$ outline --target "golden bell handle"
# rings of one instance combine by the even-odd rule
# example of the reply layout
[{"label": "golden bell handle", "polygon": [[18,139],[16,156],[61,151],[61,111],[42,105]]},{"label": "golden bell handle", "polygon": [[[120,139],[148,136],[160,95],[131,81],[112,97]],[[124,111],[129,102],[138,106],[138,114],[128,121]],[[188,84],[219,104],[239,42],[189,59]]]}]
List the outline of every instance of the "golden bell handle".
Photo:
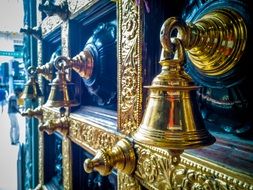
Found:
[{"label": "golden bell handle", "polygon": [[133,147],[131,143],[127,140],[126,139],[122,139],[113,147],[111,148],[98,150],[96,156],[92,159],[86,159],[84,162],[84,169],[87,173],[91,173],[93,170],[97,171],[103,176],[109,175],[115,167],[117,169],[121,172],[126,174],[130,174],[134,171],[136,164],[136,159]]}]

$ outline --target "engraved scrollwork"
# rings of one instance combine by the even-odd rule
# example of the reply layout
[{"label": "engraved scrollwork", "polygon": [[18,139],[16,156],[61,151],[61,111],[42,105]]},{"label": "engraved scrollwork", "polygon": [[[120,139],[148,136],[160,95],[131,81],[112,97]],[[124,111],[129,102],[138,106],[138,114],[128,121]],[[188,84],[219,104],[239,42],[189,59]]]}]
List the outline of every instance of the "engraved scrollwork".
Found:
[{"label": "engraved scrollwork", "polygon": [[170,158],[161,157],[161,156],[154,154],[151,150],[144,148],[141,147],[137,145],[136,147],[137,153],[139,157],[137,164],[137,168],[135,172],[138,178],[141,177],[141,182],[143,182],[145,186],[149,186],[153,189],[171,189],[170,181],[170,173],[174,168],[175,167],[170,164]]},{"label": "engraved scrollwork", "polygon": [[74,139],[74,141],[80,143],[80,145],[83,145],[87,147],[87,146],[95,150],[99,149],[104,148],[112,147],[120,138],[112,133],[106,132],[103,130],[95,127],[86,123],[80,122],[75,120],[71,120],[69,135],[71,139]]},{"label": "engraved scrollwork", "polygon": [[221,180],[215,178],[215,176],[210,176],[197,171],[185,168],[181,168],[174,171],[172,175],[172,182],[173,182],[172,186],[173,190],[174,188],[185,189],[191,189],[196,190],[201,189],[206,190],[211,189],[218,190],[234,190],[238,189],[234,186],[235,185],[229,184]]},{"label": "engraved scrollwork", "polygon": [[44,136],[42,132],[40,132],[39,135],[39,145],[38,149],[39,147],[38,155],[39,153],[39,158],[38,163],[39,161],[39,173],[38,171],[39,184],[44,184]]},{"label": "engraved scrollwork", "polygon": [[141,50],[139,46],[140,32],[139,33],[140,27],[139,10],[133,1],[127,1],[125,0],[119,3],[119,7],[122,19],[121,26],[119,27],[120,33],[119,46],[119,55],[121,64],[120,73],[121,89],[120,104],[120,128],[123,133],[128,134],[134,131],[138,125],[140,121],[140,110],[141,90],[140,86],[141,82],[141,77],[140,60]]},{"label": "engraved scrollwork", "polygon": [[136,179],[133,177],[119,172],[118,175],[118,182],[119,182],[118,186],[118,190],[141,190],[141,187]]},{"label": "engraved scrollwork", "polygon": [[41,26],[42,32],[42,36],[43,36],[51,32],[52,31],[58,26],[62,23],[62,20],[56,15],[48,17],[47,17],[42,21]]},{"label": "engraved scrollwork", "polygon": [[62,146],[63,162],[63,183],[64,189],[72,189],[72,169],[71,162],[72,164],[71,153],[71,142],[68,138],[64,138],[62,142]]},{"label": "engraved scrollwork", "polygon": [[208,164],[202,165],[196,162],[186,159],[184,153],[180,162],[177,166],[172,165],[171,158],[168,152],[164,151],[164,150],[151,147],[143,147],[136,144],[135,146],[136,154],[138,155],[138,159],[136,168],[135,175],[144,186],[150,189],[178,189],[207,190],[211,189],[218,190],[227,190],[252,189],[253,185],[247,182],[247,181],[251,179],[239,179],[237,175],[235,176],[230,176],[224,172],[217,171],[208,166]]},{"label": "engraved scrollwork", "polygon": [[68,22],[66,22],[61,25],[62,27],[62,33],[61,37],[62,41],[62,55],[67,56],[69,56],[69,40],[68,38],[69,34],[68,36],[69,32],[69,26]]}]

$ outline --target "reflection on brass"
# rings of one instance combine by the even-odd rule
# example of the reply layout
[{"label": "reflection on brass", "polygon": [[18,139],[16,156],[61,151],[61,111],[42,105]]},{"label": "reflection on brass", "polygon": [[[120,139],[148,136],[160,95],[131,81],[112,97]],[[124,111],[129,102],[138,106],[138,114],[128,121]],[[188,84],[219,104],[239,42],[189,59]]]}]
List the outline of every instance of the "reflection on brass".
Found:
[{"label": "reflection on brass", "polygon": [[28,70],[28,74],[30,78],[25,85],[21,98],[24,99],[29,99],[34,100],[43,96],[38,83],[35,78],[35,74],[36,70],[34,67],[29,67]]},{"label": "reflection on brass", "polygon": [[65,138],[68,134],[69,130],[70,122],[67,116],[64,116],[57,119],[46,120],[46,122],[39,125],[39,130],[41,131],[45,131],[46,133],[50,135],[56,131],[59,131]]},{"label": "reflection on brass", "polygon": [[51,87],[51,90],[47,101],[45,105],[45,106],[52,107],[70,107],[79,105],[79,104],[75,99],[75,86],[74,84],[67,81],[66,78],[65,68],[63,68],[63,65],[61,65],[59,57],[55,60],[55,65],[58,71],[56,73],[56,78],[50,83]]},{"label": "reflection on brass", "polygon": [[65,69],[70,68],[74,70],[82,77],[86,79],[89,79],[92,75],[93,70],[94,66],[94,61],[92,56],[89,51],[85,50],[83,52],[82,50],[79,54],[72,58],[67,57],[63,56],[59,56],[56,60],[56,62],[65,62]]},{"label": "reflection on brass", "polygon": [[48,0],[43,4],[39,4],[39,8],[38,6],[39,11],[42,11],[49,16],[57,15],[63,20],[67,20],[68,17],[70,12],[69,12],[68,8],[68,4],[67,1],[60,2],[62,3],[58,5],[56,5],[49,0]]},{"label": "reflection on brass", "polygon": [[200,113],[197,106],[197,103],[193,101],[195,97],[194,91],[199,87],[194,86],[189,76],[183,71],[182,66],[184,58],[184,50],[181,41],[175,38],[176,45],[178,49],[178,59],[169,59],[166,51],[164,49],[162,52],[160,64],[162,65],[162,71],[154,79],[151,86],[147,87],[150,91],[149,98],[142,122],[136,133],[133,136],[136,141],[153,146],[162,147],[170,149],[181,149],[196,148],[213,144],[215,140],[213,136],[205,129]]},{"label": "reflection on brass", "polygon": [[126,174],[130,174],[134,171],[136,163],[135,164],[136,160],[135,155],[132,145],[128,140],[124,139],[123,139],[117,143],[114,147],[106,149],[102,149],[98,151],[97,152],[96,156],[91,160],[92,159],[86,159],[84,163],[84,168],[87,173],[91,173],[94,170],[98,171],[101,175],[106,176],[104,175],[109,175],[114,167],[120,171],[121,172]]},{"label": "reflection on brass", "polygon": [[83,50],[85,51],[82,51],[77,55],[71,59],[70,64],[71,65],[70,67],[74,70],[82,77],[86,79],[89,79],[91,76],[93,71],[94,65],[94,61],[92,56],[89,51]]},{"label": "reflection on brass", "polygon": [[188,55],[193,64],[202,72],[211,76],[217,76],[225,73],[232,69],[237,63],[244,51],[247,39],[247,31],[246,26],[241,16],[232,10],[224,9],[220,9],[211,12],[205,15],[194,23],[186,23],[178,18],[172,17],[166,20],[162,26],[160,39],[166,51],[172,47],[171,39],[173,31],[178,30],[178,35],[177,37],[181,39],[185,47],[188,51]]},{"label": "reflection on brass", "polygon": [[40,120],[44,119],[43,118],[43,110],[41,106],[38,107],[34,109],[30,109],[30,108],[23,112],[21,112],[21,115],[27,117],[34,117]]},{"label": "reflection on brass", "polygon": [[19,32],[24,33],[28,35],[31,35],[38,40],[42,40],[42,30],[40,26],[35,27],[31,28],[27,26],[24,27],[19,30],[21,31]]}]

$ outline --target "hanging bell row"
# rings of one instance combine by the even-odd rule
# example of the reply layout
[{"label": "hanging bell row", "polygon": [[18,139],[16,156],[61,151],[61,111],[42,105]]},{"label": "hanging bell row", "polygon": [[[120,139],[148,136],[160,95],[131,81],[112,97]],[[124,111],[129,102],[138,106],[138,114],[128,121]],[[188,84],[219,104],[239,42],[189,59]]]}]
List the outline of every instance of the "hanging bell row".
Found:
[{"label": "hanging bell row", "polygon": [[[193,85],[191,78],[186,74],[182,68],[184,59],[184,52],[182,43],[179,39],[175,39],[175,43],[177,52],[173,60],[166,55],[170,53],[163,49],[160,62],[162,69],[161,73],[154,78],[151,86],[146,86],[149,90],[149,94],[147,106],[140,126],[132,137],[137,141],[149,145],[171,149],[183,149],[196,148],[209,145],[215,143],[215,138],[206,130],[197,105],[195,92],[199,88]],[[178,54],[178,58],[176,59],[177,54]]]}]

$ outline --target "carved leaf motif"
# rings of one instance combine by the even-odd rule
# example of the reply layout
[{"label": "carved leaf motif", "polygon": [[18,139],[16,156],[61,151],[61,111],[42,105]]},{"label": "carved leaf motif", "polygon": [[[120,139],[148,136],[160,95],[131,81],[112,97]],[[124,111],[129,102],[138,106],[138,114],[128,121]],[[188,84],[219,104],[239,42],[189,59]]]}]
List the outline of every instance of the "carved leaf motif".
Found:
[{"label": "carved leaf motif", "polygon": [[121,66],[120,70],[121,82],[121,94],[120,98],[121,120],[121,131],[126,134],[130,134],[131,132],[135,131],[138,125],[139,119],[139,111],[140,91],[138,88],[140,81],[140,57],[140,50],[138,45],[139,33],[140,22],[138,19],[138,8],[133,0],[123,0],[120,5],[122,10],[122,20],[121,25],[119,29],[121,39],[120,40],[120,48]]},{"label": "carved leaf motif", "polygon": [[180,168],[173,171],[172,176],[172,187],[176,189],[183,189],[202,190],[236,190],[237,188],[232,185],[218,179],[211,175],[207,175],[201,172],[194,170],[186,168]]},{"label": "carved leaf motif", "polygon": [[137,146],[137,153],[139,157],[135,174],[141,178],[143,182],[150,184],[153,188],[158,189],[171,189],[170,182],[170,169],[172,169],[172,167],[170,167],[169,161],[170,159],[163,158],[155,154],[148,149]]},{"label": "carved leaf motif", "polygon": [[78,142],[87,146],[91,147],[96,150],[101,148],[105,148],[112,147],[119,139],[117,136],[111,133],[108,133],[101,129],[99,129],[86,123],[84,123],[80,121],[75,120],[71,120],[71,124],[69,132],[69,136],[74,139]]},{"label": "carved leaf motif", "polygon": [[42,22],[41,27],[42,31],[42,35],[45,35],[54,30],[62,21],[57,15],[53,15],[55,16],[46,17]]},{"label": "carved leaf motif", "polygon": [[141,190],[141,188],[137,180],[131,176],[126,175],[122,173],[120,173],[118,174],[119,184],[119,188],[117,189],[122,190]]}]

